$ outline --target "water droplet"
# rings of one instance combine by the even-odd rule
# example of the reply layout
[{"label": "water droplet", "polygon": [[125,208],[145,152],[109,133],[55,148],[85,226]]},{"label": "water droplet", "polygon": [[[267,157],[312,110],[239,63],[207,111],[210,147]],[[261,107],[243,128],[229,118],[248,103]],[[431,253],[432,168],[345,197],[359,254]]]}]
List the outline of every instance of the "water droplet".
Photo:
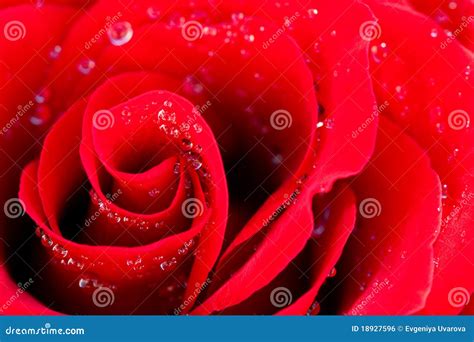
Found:
[{"label": "water droplet", "polygon": [[398,100],[402,101],[406,98],[407,92],[406,88],[403,86],[399,85],[395,87],[396,97]]},{"label": "water droplet", "polygon": [[281,154],[277,154],[272,157],[272,162],[274,165],[278,165],[282,163],[283,159],[283,156]]},{"label": "water droplet", "polygon": [[56,244],[52,249],[53,252],[55,256],[62,258],[64,258],[66,257],[68,253],[67,249],[66,249],[62,246],[60,244]]},{"label": "water droplet", "polygon": [[88,75],[94,69],[96,65],[94,61],[90,59],[84,59],[78,64],[78,68],[79,72],[85,75]]},{"label": "water droplet", "polygon": [[147,8],[147,14],[150,19],[155,20],[160,16],[160,11],[152,6]]},{"label": "water droplet", "polygon": [[196,133],[201,133],[203,129],[201,125],[196,123],[193,126],[194,129]]},{"label": "water droplet", "polygon": [[317,225],[313,230],[313,234],[315,237],[319,237],[323,235],[322,234],[325,232],[325,228],[324,225]]},{"label": "water droplet", "polygon": [[324,120],[324,126],[328,129],[333,129],[334,127],[334,119],[332,118],[326,118],[328,119]]},{"label": "water droplet", "polygon": [[380,63],[387,58],[388,54],[387,43],[383,42],[379,44],[381,45],[372,45],[370,49],[371,55],[373,61],[378,64]]},{"label": "water droplet", "polygon": [[193,161],[192,159],[191,164],[195,170],[199,170],[201,168],[202,164],[202,162],[197,159],[194,160]]},{"label": "water droplet", "polygon": [[250,56],[250,52],[249,51],[245,49],[241,49],[240,51],[240,55],[244,57],[248,57]]},{"label": "water droplet", "polygon": [[177,261],[175,257],[173,257],[173,258],[167,261],[165,261],[160,264],[160,268],[164,271],[166,271],[172,269],[177,263]]},{"label": "water droplet", "polygon": [[450,20],[448,16],[442,10],[438,9],[433,16],[435,21],[439,24],[444,24]]},{"label": "water droplet", "polygon": [[88,278],[80,278],[78,284],[80,288],[86,288],[90,287],[91,283],[91,280]]},{"label": "water droplet", "polygon": [[470,65],[466,66],[466,67],[464,71],[465,79],[468,80],[469,80],[471,72],[471,66]]},{"label": "water droplet", "polygon": [[252,43],[253,42],[255,41],[255,36],[252,34],[248,34],[244,36],[244,40],[245,40]]},{"label": "water droplet", "polygon": [[51,59],[57,59],[59,56],[62,50],[61,46],[57,45],[55,45],[50,52],[49,55]]},{"label": "water droplet", "polygon": [[435,28],[433,28],[430,33],[430,36],[433,38],[437,38],[438,36],[438,30]]},{"label": "water droplet", "polygon": [[49,99],[50,93],[48,89],[44,88],[35,96],[35,99],[36,103],[41,104],[45,103]]},{"label": "water droplet", "polygon": [[133,35],[133,29],[130,23],[126,21],[121,21],[123,22],[118,22],[109,27],[107,31],[108,36],[110,41],[112,45],[117,46],[121,46],[127,43],[132,39]]},{"label": "water droplet", "polygon": [[41,243],[44,244],[42,245],[46,247],[50,247],[52,246],[54,242],[53,241],[47,234],[43,234],[41,237]]},{"label": "water droplet", "polygon": [[452,162],[456,161],[457,157],[458,157],[459,153],[460,150],[458,148],[454,148],[452,152],[448,157],[448,162],[452,163]]},{"label": "water droplet", "polygon": [[445,127],[443,123],[439,122],[435,124],[435,128],[436,132],[440,134],[444,132],[445,131]]},{"label": "water droplet", "polygon": [[317,9],[308,9],[307,14],[308,12],[308,17],[310,18],[314,18],[316,15],[317,17],[318,11]]},{"label": "water droplet", "polygon": [[180,163],[178,162],[174,165],[173,172],[175,174],[179,174],[180,172]]},{"label": "water droplet", "polygon": [[239,21],[243,20],[245,16],[244,13],[240,12],[236,12],[238,13],[233,13],[231,14],[231,18],[234,23],[238,23]]},{"label": "water droplet", "polygon": [[307,315],[311,316],[318,315],[320,311],[320,305],[317,301],[312,304],[307,313]]},{"label": "water droplet", "polygon": [[328,275],[329,278],[331,278],[335,276],[336,276],[337,271],[335,267],[333,267],[330,271]]},{"label": "water droplet", "polygon": [[193,147],[193,142],[188,139],[184,139],[181,141],[181,145],[184,151],[188,151],[192,149]]},{"label": "water droplet", "polygon": [[203,149],[201,145],[197,144],[194,146],[194,151],[199,154],[200,153],[201,153]]},{"label": "water droplet", "polygon": [[33,115],[31,116],[30,116],[29,120],[32,125],[39,126],[44,124],[50,120],[52,118],[53,114],[49,106],[43,104],[39,104],[41,105],[37,106],[35,111]]},{"label": "water droplet", "polygon": [[157,197],[161,192],[159,189],[155,188],[154,188],[148,192],[149,196],[153,198]]},{"label": "water droplet", "polygon": [[193,76],[187,76],[184,81],[183,88],[186,93],[193,94],[200,94],[203,92],[204,88],[202,84],[198,79]]},{"label": "water droplet", "polygon": [[444,202],[448,197],[448,185],[446,184],[442,184],[442,190],[441,197]]},{"label": "water droplet", "polygon": [[319,54],[321,50],[320,42],[315,42],[313,46],[313,52],[317,54]]}]

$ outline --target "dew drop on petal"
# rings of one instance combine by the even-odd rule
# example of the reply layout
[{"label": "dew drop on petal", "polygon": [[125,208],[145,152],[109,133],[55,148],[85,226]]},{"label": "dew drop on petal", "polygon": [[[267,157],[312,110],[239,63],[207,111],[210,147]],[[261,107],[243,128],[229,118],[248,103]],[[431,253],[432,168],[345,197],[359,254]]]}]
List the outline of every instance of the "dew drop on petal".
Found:
[{"label": "dew drop on petal", "polygon": [[471,66],[470,65],[466,66],[466,67],[464,71],[464,75],[466,80],[469,80],[471,72]]},{"label": "dew drop on petal", "polygon": [[318,315],[320,311],[320,305],[317,301],[312,304],[307,313],[307,315],[311,316]]},{"label": "dew drop on petal", "polygon": [[175,174],[179,174],[180,172],[180,163],[178,162],[174,165],[173,169],[173,173]]},{"label": "dew drop on petal", "polygon": [[150,19],[155,20],[160,16],[160,11],[155,8],[151,6],[152,7],[148,7],[147,12],[147,14]]},{"label": "dew drop on petal", "polygon": [[314,18],[316,15],[317,17],[318,11],[317,9],[308,9],[307,14],[308,12],[308,17],[310,18]]},{"label": "dew drop on petal", "polygon": [[52,118],[53,114],[49,106],[42,104],[40,104],[36,109],[35,113],[29,118],[31,124],[35,126],[40,126],[44,124],[50,120]]},{"label": "dew drop on petal", "polygon": [[188,139],[183,139],[181,142],[181,144],[183,148],[183,150],[188,151],[192,149],[193,147],[193,142]]},{"label": "dew drop on petal", "polygon": [[447,199],[448,197],[448,186],[447,184],[443,184],[442,186],[442,190],[441,197],[443,201]]},{"label": "dew drop on petal", "polygon": [[316,225],[313,230],[313,236],[317,238],[322,236],[325,231],[325,226],[321,224],[320,225]]},{"label": "dew drop on petal", "polygon": [[196,144],[194,147],[194,151],[197,153],[201,153],[203,149],[201,145]]},{"label": "dew drop on petal", "polygon": [[398,100],[402,101],[406,98],[407,92],[406,88],[403,86],[399,85],[395,87],[396,97]]},{"label": "dew drop on petal", "polygon": [[78,65],[78,71],[83,74],[86,75],[90,74],[90,72],[94,69],[96,65],[94,61],[90,59],[83,59]]},{"label": "dew drop on petal", "polygon": [[108,28],[107,33],[110,41],[112,45],[117,46],[121,46],[127,43],[132,39],[133,35],[133,30],[132,26],[129,22],[125,21],[121,21],[114,24]]},{"label": "dew drop on petal", "polygon": [[78,284],[80,288],[86,288],[90,286],[90,279],[86,278],[80,278]]},{"label": "dew drop on petal", "polygon": [[57,45],[56,44],[50,52],[49,55],[51,59],[57,59],[59,56],[62,50],[61,46]]},{"label": "dew drop on petal", "polygon": [[333,129],[334,127],[334,119],[332,118],[328,118],[324,120],[324,126],[328,129]]},{"label": "dew drop on petal", "polygon": [[282,163],[283,159],[283,156],[281,154],[277,154],[272,157],[272,162],[274,165],[278,165]]},{"label": "dew drop on petal", "polygon": [[439,122],[438,121],[435,125],[435,131],[440,134],[444,132],[445,131],[445,127],[443,123]]},{"label": "dew drop on petal", "polygon": [[332,278],[332,277],[336,276],[337,272],[336,268],[334,266],[330,271],[328,275],[328,277]]},{"label": "dew drop on petal", "polygon": [[196,133],[201,133],[203,129],[202,126],[196,123],[196,124],[193,125],[193,127]]}]

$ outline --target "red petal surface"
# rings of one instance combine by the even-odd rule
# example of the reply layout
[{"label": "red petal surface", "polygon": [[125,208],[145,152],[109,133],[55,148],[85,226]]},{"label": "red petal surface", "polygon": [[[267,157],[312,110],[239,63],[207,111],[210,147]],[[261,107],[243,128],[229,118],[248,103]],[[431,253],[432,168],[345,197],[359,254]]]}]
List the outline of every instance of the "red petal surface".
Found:
[{"label": "red petal surface", "polygon": [[321,300],[321,309],[332,310],[335,304],[340,313],[356,315],[385,314],[411,314],[423,307],[430,289],[433,276],[433,243],[439,231],[440,184],[437,176],[431,167],[425,152],[401,130],[384,118],[380,126],[374,156],[363,172],[354,178],[353,187],[357,197],[359,213],[355,230],[346,247],[337,267],[338,275],[329,285],[328,292]]},{"label": "red petal surface", "polygon": [[[474,84],[471,74],[473,55],[455,40],[445,45],[447,35],[435,22],[414,12],[407,7],[387,4],[382,5],[371,1],[370,5],[379,20],[381,32],[380,38],[372,41],[371,54],[374,85],[379,103],[386,103],[386,107],[381,113],[388,115],[402,127],[428,154],[434,169],[440,177],[443,188],[442,225],[440,234],[434,246],[434,258],[435,272],[432,289],[425,308],[421,313],[432,314],[456,314],[460,309],[452,306],[447,299],[450,289],[457,287],[465,287],[470,292],[474,291],[473,265],[471,261],[474,257],[472,224],[474,215],[474,206],[472,201],[474,190],[474,137],[472,125],[473,102],[465,99],[472,97]],[[400,26],[397,16],[403,16],[406,25]],[[400,41],[400,36],[407,37]]]}]

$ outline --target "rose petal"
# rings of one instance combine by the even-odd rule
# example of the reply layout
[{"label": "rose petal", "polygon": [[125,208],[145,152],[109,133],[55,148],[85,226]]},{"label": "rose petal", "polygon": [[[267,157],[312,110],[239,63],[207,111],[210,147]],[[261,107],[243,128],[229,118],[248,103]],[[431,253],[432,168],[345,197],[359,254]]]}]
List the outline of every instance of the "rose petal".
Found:
[{"label": "rose petal", "polygon": [[[454,287],[462,286],[472,292],[474,288],[474,279],[468,270],[474,270],[469,261],[474,258],[472,244],[474,240],[474,231],[471,227],[474,210],[472,199],[474,191],[474,165],[472,115],[474,111],[474,103],[465,99],[472,97],[474,85],[471,74],[473,55],[456,41],[445,44],[447,35],[436,23],[404,6],[370,2],[372,9],[380,20],[381,36],[379,40],[372,41],[372,69],[375,89],[380,103],[387,101],[387,109],[382,112],[407,129],[407,133],[414,138],[421,147],[427,151],[433,167],[440,177],[443,185],[443,226],[434,248],[435,275],[432,290],[422,313],[455,313],[461,310],[450,305],[447,299],[449,291]],[[399,21],[394,19],[402,15],[406,25],[399,25]],[[380,50],[382,41],[386,43],[386,49]],[[407,37],[400,42],[400,36]]]},{"label": "rose petal", "polygon": [[330,284],[321,307],[331,311],[336,308],[337,312],[356,315],[385,314],[409,314],[415,312],[424,306],[433,278],[433,244],[439,231],[440,214],[438,210],[440,203],[440,185],[438,177],[431,167],[425,152],[401,130],[386,119],[382,119],[374,156],[364,171],[354,179],[353,188],[358,200],[359,214],[355,230],[346,247],[337,267],[338,275]]}]

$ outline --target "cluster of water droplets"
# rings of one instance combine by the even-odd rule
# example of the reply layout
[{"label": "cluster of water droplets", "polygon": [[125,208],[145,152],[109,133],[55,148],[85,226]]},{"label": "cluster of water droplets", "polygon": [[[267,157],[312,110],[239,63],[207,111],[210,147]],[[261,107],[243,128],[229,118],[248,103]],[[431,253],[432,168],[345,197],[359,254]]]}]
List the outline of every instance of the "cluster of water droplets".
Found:
[{"label": "cluster of water droplets", "polygon": [[55,243],[53,239],[40,227],[37,227],[35,233],[40,239],[42,245],[47,248],[47,249],[52,256],[54,260],[62,265],[72,269],[79,270],[83,270],[88,259],[86,256],[73,257],[65,247],[58,243]]},{"label": "cluster of water droplets", "polygon": [[96,191],[92,189],[90,192],[90,196],[91,202],[94,208],[98,208],[100,214],[104,216],[110,222],[114,224],[122,224],[128,227],[134,227],[141,231],[147,231],[151,229],[168,230],[170,229],[164,221],[152,222],[142,217],[138,218],[131,216],[124,215],[112,210],[110,204],[100,198]]}]

